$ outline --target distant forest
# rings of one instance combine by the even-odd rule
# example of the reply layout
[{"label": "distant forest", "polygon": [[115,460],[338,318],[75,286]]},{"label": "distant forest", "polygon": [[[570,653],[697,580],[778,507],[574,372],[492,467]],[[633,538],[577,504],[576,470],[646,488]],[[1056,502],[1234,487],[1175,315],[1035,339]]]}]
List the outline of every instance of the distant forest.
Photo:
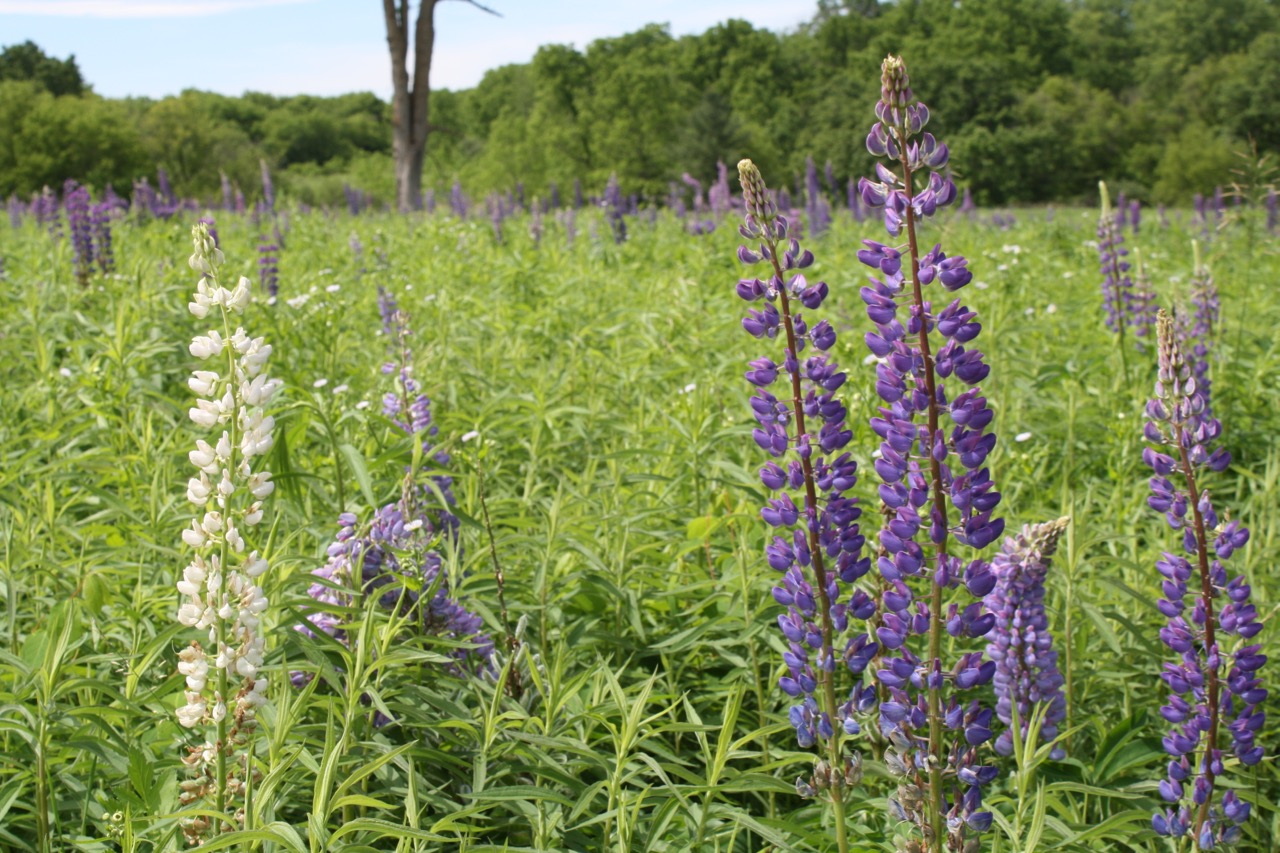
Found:
[{"label": "distant forest", "polygon": [[[440,195],[458,182],[472,196],[522,185],[529,198],[575,182],[595,192],[616,172],[624,191],[659,201],[686,171],[705,183],[715,178],[716,162],[752,156],[772,185],[792,185],[809,157],[831,165],[838,185],[871,169],[864,142],[878,93],[879,60],[890,51],[907,57],[915,91],[937,116],[931,130],[951,143],[958,181],[984,204],[1088,201],[1100,178],[1145,201],[1187,204],[1192,195],[1229,182],[1252,143],[1264,154],[1280,150],[1280,8],[1269,0],[820,0],[811,21],[794,32],[776,33],[736,20],[678,39],[660,24],[577,48],[560,45],[543,46],[530,63],[492,69],[474,89],[432,93],[426,185]],[[260,194],[260,160],[272,167],[278,191],[312,204],[341,204],[346,186],[384,202],[392,197],[390,105],[369,92],[330,97],[281,97],[249,92],[238,98],[192,90],[158,100],[102,98],[82,78],[73,58],[52,58],[28,41],[0,52],[0,195],[24,197],[70,178],[127,195],[135,179],[164,167],[178,195],[214,198],[224,173],[251,198]]]}]

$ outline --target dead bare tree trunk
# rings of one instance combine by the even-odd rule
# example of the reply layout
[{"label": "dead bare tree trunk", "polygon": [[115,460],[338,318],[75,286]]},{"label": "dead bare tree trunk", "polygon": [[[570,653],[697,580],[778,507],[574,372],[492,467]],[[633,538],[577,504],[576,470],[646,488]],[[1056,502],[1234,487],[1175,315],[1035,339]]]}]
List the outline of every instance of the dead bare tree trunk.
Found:
[{"label": "dead bare tree trunk", "polygon": [[[403,211],[421,209],[423,168],[430,129],[428,114],[430,89],[429,78],[434,40],[434,9],[441,0],[421,0],[413,36],[413,75],[409,76],[408,59],[410,47],[409,29],[411,0],[383,0],[384,13],[392,67],[393,93],[392,103],[393,153],[397,208]],[[494,11],[473,0],[465,0],[478,8],[496,15]]]}]

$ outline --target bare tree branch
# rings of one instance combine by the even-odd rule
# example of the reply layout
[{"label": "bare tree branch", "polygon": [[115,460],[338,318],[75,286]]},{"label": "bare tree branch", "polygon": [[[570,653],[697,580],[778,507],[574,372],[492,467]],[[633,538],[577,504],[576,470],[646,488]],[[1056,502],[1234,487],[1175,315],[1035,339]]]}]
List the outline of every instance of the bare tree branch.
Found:
[{"label": "bare tree branch", "polygon": [[460,0],[460,2],[465,2],[483,11],[498,17],[502,17],[501,13],[497,12],[497,11],[474,0]]}]

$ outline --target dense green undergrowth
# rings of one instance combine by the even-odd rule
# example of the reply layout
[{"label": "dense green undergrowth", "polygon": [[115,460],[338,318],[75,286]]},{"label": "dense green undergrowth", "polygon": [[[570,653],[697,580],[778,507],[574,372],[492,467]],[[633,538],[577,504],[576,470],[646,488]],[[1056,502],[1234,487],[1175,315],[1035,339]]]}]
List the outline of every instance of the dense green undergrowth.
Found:
[{"label": "dense green undergrowth", "polygon": [[[573,244],[554,222],[537,246],[515,220],[500,245],[487,224],[434,217],[292,215],[285,237],[278,304],[254,303],[244,325],[274,346],[271,373],[284,379],[270,467],[280,485],[267,514],[273,570],[267,575],[270,705],[263,711],[248,832],[221,837],[208,849],[494,851],[830,851],[829,808],[797,798],[793,782],[813,760],[796,746],[776,679],[783,667],[755,471],[762,459],[750,436],[744,363],[760,354],[740,328],[734,228],[691,238],[674,218],[635,222],[622,246],[585,215]],[[182,736],[172,711],[183,700],[174,655],[188,639],[175,621],[191,430],[188,341],[204,328],[187,314],[189,220],[117,226],[118,275],[76,283],[69,246],[36,229],[0,227],[0,402],[0,849],[167,851],[181,846],[176,815]],[[1065,761],[1028,756],[990,789],[998,817],[984,844],[994,851],[1166,851],[1149,826],[1163,764],[1157,555],[1174,544],[1162,520],[1147,508],[1141,410],[1154,375],[1153,355],[1119,347],[1103,326],[1091,210],[1025,211],[1010,231],[958,217],[943,220],[947,246],[968,256],[977,282],[966,300],[983,319],[999,443],[993,462],[1010,527],[1067,514],[1074,519],[1049,579],[1049,607],[1070,697]],[[342,509],[364,514],[394,498],[412,446],[380,415],[383,351],[376,286],[394,293],[415,331],[416,376],[433,400],[440,444],[452,453],[463,549],[447,556],[460,595],[501,638],[493,566],[480,506],[480,469],[512,619],[525,618],[527,647],[495,680],[463,680],[439,666],[444,643],[405,637],[376,606],[352,612],[352,649],[293,631]],[[1212,484],[1215,497],[1253,530],[1244,558],[1260,613],[1272,624],[1280,587],[1273,567],[1280,550],[1280,362],[1276,243],[1259,229],[1238,221],[1209,240],[1207,255],[1224,297],[1214,402],[1236,463]],[[873,369],[863,365],[860,239],[881,236],[879,226],[842,221],[812,247],[838,319],[859,463],[870,462]],[[851,796],[854,850],[892,850],[887,775],[864,739],[867,775]],[[1151,222],[1136,236],[1164,304],[1172,304],[1191,278],[1190,231]],[[1270,851],[1280,834],[1280,776],[1271,755],[1254,769],[1230,774],[1256,804],[1241,850]],[[230,270],[254,276],[256,227],[230,216],[217,222]],[[290,686],[290,669],[319,673],[304,689]],[[1260,638],[1274,657],[1278,635],[1270,623]],[[1274,712],[1259,743],[1277,743]],[[516,672],[524,689],[518,700],[506,686]],[[375,728],[375,705],[395,721]]]}]

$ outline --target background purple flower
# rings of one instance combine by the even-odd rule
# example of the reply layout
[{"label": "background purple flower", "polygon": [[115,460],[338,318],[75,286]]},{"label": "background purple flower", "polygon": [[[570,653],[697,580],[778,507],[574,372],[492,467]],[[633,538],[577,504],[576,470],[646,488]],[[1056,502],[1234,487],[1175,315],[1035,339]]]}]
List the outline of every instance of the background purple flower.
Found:
[{"label": "background purple flower", "polygon": [[94,269],[94,257],[92,233],[93,227],[90,212],[90,194],[87,188],[80,185],[73,180],[67,180],[64,186],[63,203],[66,211],[73,252],[73,261],[77,277],[82,285],[86,284]]},{"label": "background purple flower", "polygon": [[1122,345],[1126,326],[1132,324],[1131,310],[1133,283],[1129,275],[1130,265],[1126,259],[1128,255],[1120,225],[1121,219],[1111,209],[1106,186],[1100,181],[1102,208],[1097,229],[1097,235],[1103,298],[1107,328],[1118,336]]}]

